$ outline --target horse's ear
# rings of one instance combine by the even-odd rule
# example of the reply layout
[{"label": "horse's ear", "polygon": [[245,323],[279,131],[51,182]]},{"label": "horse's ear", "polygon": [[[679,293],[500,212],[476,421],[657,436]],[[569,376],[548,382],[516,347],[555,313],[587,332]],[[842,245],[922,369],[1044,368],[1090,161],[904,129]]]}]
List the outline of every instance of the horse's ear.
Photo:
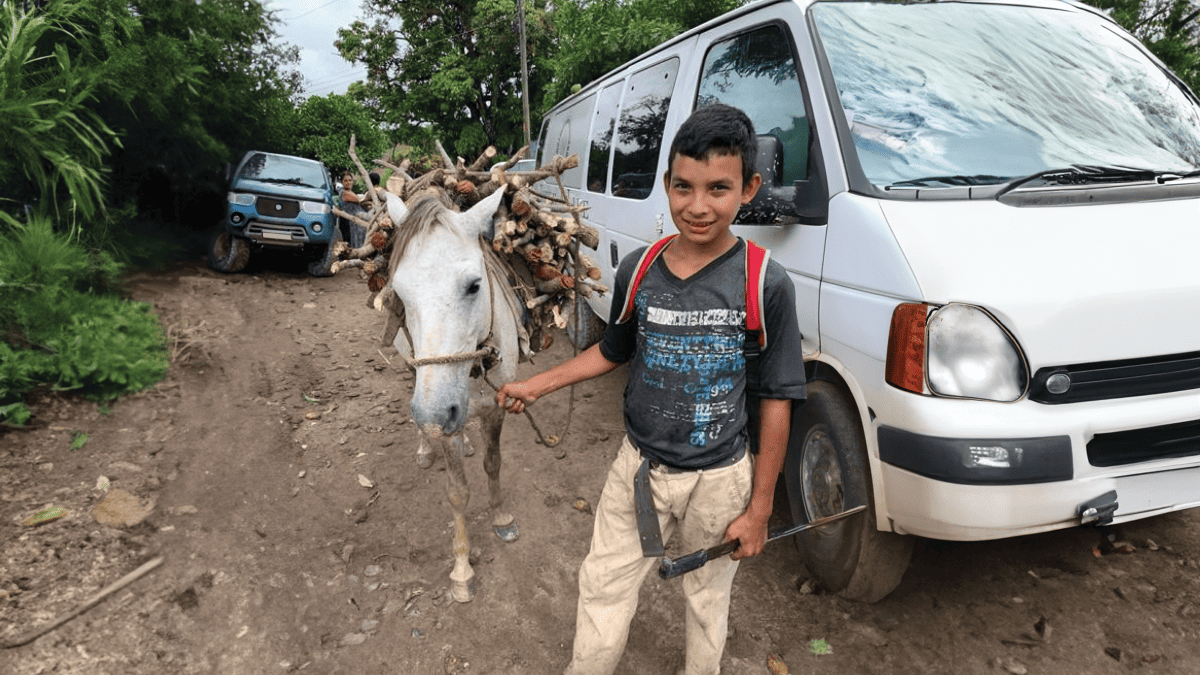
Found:
[{"label": "horse's ear", "polygon": [[387,213],[392,222],[394,227],[399,227],[408,214],[408,209],[400,197],[389,192],[385,194]]},{"label": "horse's ear", "polygon": [[501,186],[490,195],[474,205],[467,211],[458,216],[458,221],[463,230],[472,236],[476,236],[481,233],[487,234],[491,231],[493,219],[505,192],[505,188]]}]

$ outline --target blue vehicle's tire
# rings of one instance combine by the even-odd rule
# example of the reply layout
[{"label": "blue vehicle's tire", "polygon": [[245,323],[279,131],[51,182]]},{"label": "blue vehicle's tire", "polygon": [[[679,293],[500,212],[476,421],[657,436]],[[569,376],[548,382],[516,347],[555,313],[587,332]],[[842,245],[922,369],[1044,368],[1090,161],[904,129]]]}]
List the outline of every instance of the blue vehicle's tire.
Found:
[{"label": "blue vehicle's tire", "polygon": [[309,263],[308,270],[311,275],[319,277],[327,277],[333,274],[331,267],[337,260],[335,253],[335,247],[343,240],[339,229],[335,227],[330,240],[318,258]]},{"label": "blue vehicle's tire", "polygon": [[862,427],[853,403],[832,383],[815,379],[809,383],[805,404],[794,407],[784,473],[794,523],[801,524],[864,504],[868,506],[865,511],[822,527],[797,534],[795,538],[800,556],[810,573],[824,588],[851,600],[873,604],[883,599],[899,585],[908,566],[915,538],[881,531],[877,528],[870,470]]},{"label": "blue vehicle's tire", "polygon": [[221,226],[210,237],[207,253],[208,263],[212,269],[225,273],[235,273],[245,268],[250,258],[250,245],[246,239],[233,235]]}]

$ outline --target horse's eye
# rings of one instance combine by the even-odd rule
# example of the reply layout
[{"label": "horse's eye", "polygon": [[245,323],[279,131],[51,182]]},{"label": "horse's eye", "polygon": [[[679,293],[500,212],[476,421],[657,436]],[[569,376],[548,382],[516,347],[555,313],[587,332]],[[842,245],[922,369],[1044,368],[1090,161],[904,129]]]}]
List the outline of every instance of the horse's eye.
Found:
[{"label": "horse's eye", "polygon": [[470,283],[466,291],[467,295],[473,295],[477,293],[480,289],[480,280],[475,280]]}]

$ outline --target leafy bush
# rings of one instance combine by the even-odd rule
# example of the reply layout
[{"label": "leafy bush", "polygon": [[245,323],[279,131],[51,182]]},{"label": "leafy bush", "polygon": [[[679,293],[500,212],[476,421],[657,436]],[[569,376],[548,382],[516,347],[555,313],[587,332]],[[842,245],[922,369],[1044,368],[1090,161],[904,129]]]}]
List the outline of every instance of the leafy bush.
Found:
[{"label": "leafy bush", "polygon": [[47,221],[38,218],[25,226],[0,228],[0,421],[20,425],[30,416],[21,399],[28,390],[40,385],[79,392],[92,399],[106,401],[153,385],[165,376],[168,364],[164,332],[147,304],[125,300],[114,292],[123,268],[110,254],[90,252],[64,235],[55,233]]}]

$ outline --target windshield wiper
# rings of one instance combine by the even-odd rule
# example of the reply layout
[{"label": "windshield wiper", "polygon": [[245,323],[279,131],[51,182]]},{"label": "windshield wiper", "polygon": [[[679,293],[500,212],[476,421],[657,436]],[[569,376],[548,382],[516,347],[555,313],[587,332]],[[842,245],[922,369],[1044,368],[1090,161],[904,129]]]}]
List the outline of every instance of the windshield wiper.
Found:
[{"label": "windshield wiper", "polygon": [[1020,186],[1036,180],[1040,180],[1061,185],[1089,185],[1111,183],[1156,181],[1161,177],[1171,176],[1166,180],[1173,180],[1177,174],[1127,167],[1087,165],[1075,164],[1064,168],[1049,169],[1026,176],[1013,179],[1005,183],[995,196],[999,197]]},{"label": "windshield wiper", "polygon": [[286,179],[274,178],[260,178],[256,180],[268,183],[277,184],[298,185],[308,187],[315,187],[310,185],[303,180],[298,178],[290,178]]},{"label": "windshield wiper", "polygon": [[950,176],[934,176],[898,181],[887,186],[883,189],[907,187],[939,187],[939,185],[930,185],[930,183],[937,183],[941,186],[959,187],[964,186],[978,186],[993,185],[1005,182],[1006,178],[992,175],[952,175]]}]

